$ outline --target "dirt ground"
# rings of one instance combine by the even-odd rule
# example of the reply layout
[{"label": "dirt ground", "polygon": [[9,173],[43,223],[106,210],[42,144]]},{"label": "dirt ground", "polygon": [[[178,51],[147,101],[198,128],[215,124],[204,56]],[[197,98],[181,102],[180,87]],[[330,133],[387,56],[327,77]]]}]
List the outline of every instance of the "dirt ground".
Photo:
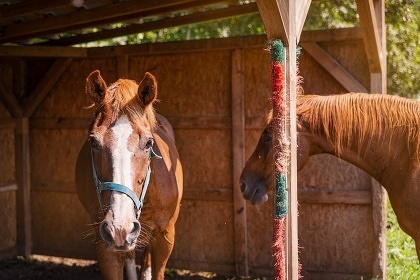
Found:
[{"label": "dirt ground", "polygon": [[[101,280],[102,278],[95,261],[71,259],[55,257],[50,257],[34,255],[29,259],[18,257],[0,261],[0,280],[17,280],[19,279],[26,280]],[[203,272],[195,272],[183,270],[177,270],[167,269],[167,273],[165,275],[165,279],[184,280],[189,280],[218,279],[223,280],[232,279],[239,279],[232,277],[220,276],[213,273]]]}]

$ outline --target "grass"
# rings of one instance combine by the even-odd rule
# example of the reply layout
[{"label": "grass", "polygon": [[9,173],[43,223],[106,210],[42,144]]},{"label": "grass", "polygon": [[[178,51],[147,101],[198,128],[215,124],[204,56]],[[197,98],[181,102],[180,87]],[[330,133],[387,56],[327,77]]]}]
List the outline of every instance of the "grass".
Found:
[{"label": "grass", "polygon": [[387,246],[388,250],[387,257],[387,279],[392,280],[403,280],[420,279],[420,267],[413,239],[402,231],[399,226],[395,215],[388,201],[387,214]]}]

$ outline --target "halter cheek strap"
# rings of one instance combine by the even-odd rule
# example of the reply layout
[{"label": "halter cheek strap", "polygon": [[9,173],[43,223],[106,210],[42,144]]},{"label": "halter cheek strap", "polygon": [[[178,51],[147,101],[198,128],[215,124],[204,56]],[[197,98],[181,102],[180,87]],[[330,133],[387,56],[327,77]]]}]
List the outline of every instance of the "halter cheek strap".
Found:
[{"label": "halter cheek strap", "polygon": [[93,174],[93,178],[96,186],[96,190],[100,208],[103,213],[103,207],[102,203],[101,192],[105,190],[116,191],[124,194],[128,196],[133,201],[134,205],[137,210],[136,215],[136,219],[138,220],[140,216],[141,210],[143,206],[144,200],[148,187],[150,180],[151,169],[150,164],[151,159],[155,158],[162,159],[162,157],[158,155],[154,152],[152,148],[150,148],[149,160],[149,164],[148,168],[144,182],[142,192],[139,200],[137,196],[134,191],[127,187],[123,185],[117,183],[111,182],[101,182],[98,178],[94,162],[93,150],[91,148],[91,154]]}]

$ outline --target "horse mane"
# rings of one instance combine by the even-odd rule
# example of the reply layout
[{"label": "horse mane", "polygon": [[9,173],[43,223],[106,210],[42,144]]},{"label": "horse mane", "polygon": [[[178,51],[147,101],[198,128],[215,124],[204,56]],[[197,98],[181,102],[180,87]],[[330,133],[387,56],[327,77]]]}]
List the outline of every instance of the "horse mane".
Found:
[{"label": "horse mane", "polygon": [[349,94],[324,96],[310,95],[299,96],[297,102],[297,113],[300,118],[300,121],[307,124],[312,133],[324,136],[334,145],[337,154],[340,155],[342,149],[350,146],[353,139],[357,139],[359,148],[366,140],[369,145],[374,135],[383,141],[389,141],[393,135],[397,135],[402,139],[406,139],[409,152],[414,161],[420,161],[420,102],[413,100],[393,95],[377,94],[349,93]]},{"label": "horse mane", "polygon": [[135,81],[127,79],[119,79],[108,87],[108,93],[110,94],[110,98],[105,98],[100,105],[104,108],[106,113],[112,122],[116,120],[120,114],[122,112],[128,115],[133,122],[138,122],[141,118],[142,120],[144,113],[146,116],[149,124],[153,132],[156,128],[157,123],[153,105],[146,106],[144,110],[140,104],[138,93],[138,85]]}]

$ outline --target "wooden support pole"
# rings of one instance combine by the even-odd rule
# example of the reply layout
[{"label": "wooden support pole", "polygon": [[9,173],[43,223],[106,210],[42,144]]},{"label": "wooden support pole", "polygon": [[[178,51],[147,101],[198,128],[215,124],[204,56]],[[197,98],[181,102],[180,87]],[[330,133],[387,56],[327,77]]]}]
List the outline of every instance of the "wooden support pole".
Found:
[{"label": "wooden support pole", "polygon": [[288,209],[286,231],[286,237],[287,241],[286,248],[286,269],[287,279],[291,280],[295,280],[299,279],[298,242],[298,226],[297,215],[298,211],[297,202],[297,171],[296,142],[297,138],[296,131],[296,92],[297,80],[296,73],[297,67],[296,62],[296,54],[298,39],[311,1],[306,1],[297,7],[296,1],[284,0],[257,0],[257,4],[266,29],[267,36],[269,40],[282,39],[285,49],[285,57],[284,68],[286,95],[289,102],[288,111],[286,114],[290,120],[286,126],[286,135],[290,141],[290,162],[286,181],[286,185],[288,192]]},{"label": "wooden support pole", "polygon": [[[387,222],[386,218],[387,204],[387,194],[385,190],[376,180],[372,178],[372,198],[373,220],[374,233],[375,237],[372,276],[381,279],[386,279],[387,258],[386,237],[386,228]],[[380,72],[370,74],[370,92],[386,94],[386,43],[385,20],[385,0],[373,0],[373,12],[378,35],[378,49],[380,54],[379,56],[381,60],[379,64],[382,66]]]},{"label": "wooden support pole", "polygon": [[16,141],[15,148],[16,172],[16,179],[18,188],[16,197],[17,201],[17,246],[19,255],[27,257],[31,254],[32,248],[31,224],[32,220],[31,211],[31,191],[30,168],[30,156],[29,133],[29,122],[28,118],[21,118],[16,120],[16,128],[15,137]]},{"label": "wooden support pole", "polygon": [[[296,90],[297,80],[296,73],[297,71],[296,44],[289,44],[289,46],[285,48],[285,82],[289,103],[288,110],[289,122],[286,128],[286,134],[290,141],[290,160],[286,182],[288,193],[288,205],[289,209],[287,217],[286,231],[287,243],[286,251],[287,257],[287,279],[292,280],[298,280],[300,271],[298,257],[298,208],[297,185],[297,143],[296,120]],[[290,33],[290,39],[296,39],[296,34]]]},{"label": "wooden support pole", "polygon": [[[377,10],[374,4],[374,0],[356,0],[360,21],[360,25],[364,31],[364,43],[369,65],[370,71],[374,73],[378,73],[382,71],[385,67],[384,68],[383,58],[386,54],[382,51],[381,44],[381,34],[379,34],[378,22],[377,17],[378,15],[375,10]],[[381,31],[383,32],[383,28]]]},{"label": "wooden support pole", "polygon": [[233,163],[233,190],[234,212],[235,254],[236,274],[240,276],[248,276],[247,231],[246,208],[246,204],[240,191],[239,178],[245,163],[244,140],[245,125],[244,100],[244,74],[243,49],[234,49],[232,56],[232,137]]}]

